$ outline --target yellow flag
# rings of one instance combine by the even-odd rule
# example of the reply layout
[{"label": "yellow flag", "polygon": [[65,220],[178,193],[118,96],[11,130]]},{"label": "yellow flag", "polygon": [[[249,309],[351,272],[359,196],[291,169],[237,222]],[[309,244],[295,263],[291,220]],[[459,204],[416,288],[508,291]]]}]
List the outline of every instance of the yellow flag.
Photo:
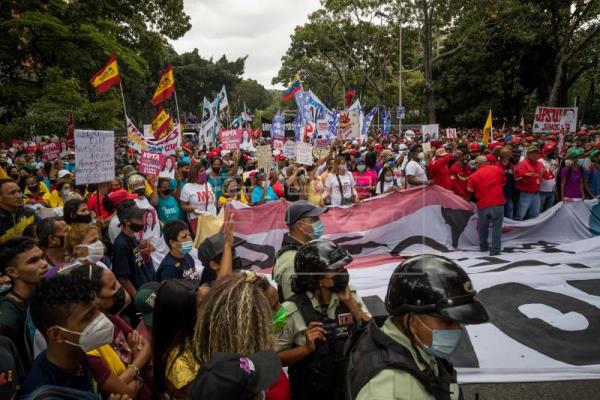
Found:
[{"label": "yellow flag", "polygon": [[8,178],[8,176],[4,169],[0,166],[0,179],[4,179]]},{"label": "yellow flag", "polygon": [[489,112],[485,125],[483,129],[483,142],[486,146],[489,144],[491,136],[492,124],[492,112],[490,109]]},{"label": "yellow flag", "polygon": [[105,66],[99,71],[90,78],[90,82],[95,88],[97,93],[101,93],[105,92],[115,85],[120,82],[120,75],[116,57],[114,54],[112,54]]}]

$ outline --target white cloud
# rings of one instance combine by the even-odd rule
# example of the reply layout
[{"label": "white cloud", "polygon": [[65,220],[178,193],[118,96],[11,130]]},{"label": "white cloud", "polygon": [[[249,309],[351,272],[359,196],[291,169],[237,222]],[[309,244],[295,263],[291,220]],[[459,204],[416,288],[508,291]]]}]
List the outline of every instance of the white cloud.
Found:
[{"label": "white cloud", "polygon": [[185,11],[191,18],[192,27],[184,37],[171,43],[178,52],[192,51],[195,47],[203,57],[219,59],[224,53],[229,60],[248,55],[244,77],[254,79],[268,88],[272,88],[271,79],[276,76],[281,65],[281,58],[287,50],[291,41],[290,37],[296,26],[304,24],[307,20],[310,13],[318,9],[320,5],[319,0],[186,0],[184,4]]}]

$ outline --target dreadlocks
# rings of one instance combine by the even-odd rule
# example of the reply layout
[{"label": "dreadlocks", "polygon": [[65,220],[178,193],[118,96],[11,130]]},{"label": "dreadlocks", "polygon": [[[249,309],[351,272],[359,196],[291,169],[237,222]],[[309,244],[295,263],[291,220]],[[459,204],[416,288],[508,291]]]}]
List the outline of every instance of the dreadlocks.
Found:
[{"label": "dreadlocks", "polygon": [[249,355],[269,349],[272,345],[271,334],[271,323],[270,319],[272,314],[268,301],[260,287],[256,284],[252,278],[244,274],[235,274],[215,282],[206,299],[201,310],[195,327],[194,342],[196,356],[203,363],[207,363],[215,352],[232,352],[244,355]]}]

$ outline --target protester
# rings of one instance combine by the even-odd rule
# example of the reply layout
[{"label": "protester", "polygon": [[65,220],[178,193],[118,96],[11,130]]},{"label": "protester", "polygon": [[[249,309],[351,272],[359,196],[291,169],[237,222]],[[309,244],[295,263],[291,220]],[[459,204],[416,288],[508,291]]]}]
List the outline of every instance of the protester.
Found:
[{"label": "protester", "polygon": [[92,283],[88,280],[79,277],[65,276],[58,276],[52,279],[41,282],[33,292],[30,304],[32,321],[47,341],[47,349],[37,356],[18,394],[24,396],[45,385],[49,385],[80,390],[86,392],[97,393],[97,386],[91,372],[85,353],[111,342],[114,328],[110,320],[98,310]]},{"label": "protester", "polygon": [[164,227],[164,238],[170,250],[161,263],[156,273],[156,280],[161,282],[167,279],[181,279],[199,283],[201,275],[196,269],[194,261],[189,253],[194,249],[193,242],[188,226],[185,222],[178,220],[167,223]]},{"label": "protester", "polygon": [[218,199],[218,203],[219,207],[223,207],[227,205],[231,201],[237,201],[243,204],[248,204],[248,201],[245,195],[243,187],[238,182],[236,178],[229,178],[224,181],[223,186],[222,196]]},{"label": "protester", "polygon": [[452,190],[453,188],[452,182],[450,178],[450,174],[449,163],[454,157],[443,148],[438,148],[435,153],[435,157],[432,161],[428,166],[428,174],[435,184],[448,190]]},{"label": "protester", "polygon": [[[50,208],[54,208],[63,207],[64,203],[66,197],[70,196],[74,193],[71,184],[69,180],[64,179],[56,184],[56,189],[51,191],[44,194],[42,198]],[[60,175],[58,179],[61,179]]]},{"label": "protester", "polygon": [[[503,169],[497,166],[492,166],[484,156],[480,156],[475,159],[477,167],[477,171],[470,176],[467,189],[474,194],[477,201],[477,210],[479,218],[479,247],[480,251],[485,252],[489,251],[490,256],[496,256],[500,254],[501,248],[501,238],[504,215],[505,196],[503,190],[506,180]],[[492,226],[492,243],[490,248],[488,241],[489,228],[490,223]]]},{"label": "protester", "polygon": [[256,184],[251,192],[251,201],[252,205],[257,205],[266,204],[278,200],[279,196],[275,192],[273,187],[270,182],[267,184],[266,174],[262,171],[255,174]]},{"label": "protester", "polygon": [[515,220],[521,220],[535,218],[539,215],[540,209],[540,189],[542,176],[544,167],[542,163],[537,160],[539,151],[538,147],[530,146],[527,149],[526,158],[518,164],[515,170],[515,186],[520,192],[518,205],[515,216]]},{"label": "protester", "polygon": [[459,150],[454,153],[455,162],[449,168],[450,179],[452,183],[452,189],[454,193],[467,200],[471,197],[467,189],[467,184],[469,177],[472,172],[472,169],[469,164],[470,155]]},{"label": "protester", "polygon": [[111,269],[112,267],[112,262],[106,255],[106,251],[105,246],[100,239],[98,228],[96,226],[88,224],[76,224],[69,228],[66,238],[65,247],[65,253],[68,258],[70,263],[95,264]]},{"label": "protester", "polygon": [[329,199],[332,206],[339,206],[348,205],[359,201],[359,197],[356,188],[356,184],[352,175],[348,170],[347,160],[343,156],[338,156],[334,161],[331,173],[328,176],[325,182],[323,198],[326,203]]},{"label": "protester", "polygon": [[[294,399],[343,398],[344,392],[344,366],[343,347],[355,320],[369,321],[370,317],[361,299],[349,286],[349,274],[345,268],[352,260],[350,254],[331,241],[320,239],[308,242],[298,249],[294,260],[295,273],[292,283],[292,289],[295,294],[282,304],[289,315],[286,324],[277,339],[277,349],[283,365],[288,367],[289,378]],[[326,305],[326,310],[321,309],[322,305]]]},{"label": "protester", "polygon": [[[188,182],[183,188],[180,195],[181,207],[187,214],[188,220],[192,226],[195,233],[195,223],[197,222],[198,214],[215,215],[217,214],[215,194],[212,187],[212,184],[208,182],[208,174],[206,171],[207,165],[206,161],[201,161],[193,165],[189,171]],[[220,162],[215,164],[220,169]]]},{"label": "protester", "polygon": [[67,201],[64,205],[63,210],[63,214],[64,220],[67,225],[78,224],[80,223],[89,224],[93,221],[92,216],[89,210],[88,210],[86,202],[83,200],[77,199],[73,199]]},{"label": "protester", "polygon": [[193,350],[193,339],[196,322],[197,303],[196,292],[197,284],[180,280],[174,279],[163,283],[157,291],[154,307],[153,326],[153,335],[154,347],[153,352],[155,381],[158,392],[168,394],[170,399],[188,399],[193,382],[200,368],[200,363]]},{"label": "protester", "polygon": [[36,232],[39,243],[39,247],[44,251],[44,257],[48,263],[50,269],[47,276],[53,276],[65,265],[66,259],[66,253],[65,244],[67,235],[69,228],[65,221],[59,217],[52,217],[41,220],[36,228]]},{"label": "protester", "polygon": [[555,142],[547,142],[542,149],[542,157],[539,161],[543,164],[544,168],[542,176],[542,181],[540,186],[541,212],[543,212],[550,208],[554,205],[556,197],[556,176],[558,172],[558,162],[556,158],[556,154],[557,146]]},{"label": "protester", "polygon": [[396,192],[400,191],[401,189],[395,176],[392,167],[386,166],[382,168],[378,181],[377,181],[375,192],[378,195],[385,193]]},{"label": "protester", "polygon": [[151,204],[157,211],[159,220],[164,224],[165,224],[171,221],[180,220],[185,218],[177,197],[177,191],[174,196],[171,186],[171,182],[169,178],[158,178],[157,183],[154,188],[151,199]]},{"label": "protester", "polygon": [[306,168],[302,166],[294,165],[287,169],[287,175],[284,186],[285,195],[285,199],[291,202],[293,202],[306,199]]},{"label": "protester", "polygon": [[505,177],[505,182],[503,190],[505,200],[504,211],[504,218],[514,219],[516,207],[518,204],[519,191],[515,188],[515,180],[514,176],[515,172],[515,166],[511,163],[512,152],[510,149],[505,147],[499,152],[499,162],[498,166],[503,170]]},{"label": "protester", "polygon": [[367,168],[366,160],[362,158],[357,158],[355,168],[352,172],[352,176],[355,183],[355,187],[360,201],[370,197],[375,192],[375,188],[377,180],[377,173],[375,169],[374,162],[372,168]]},{"label": "protester", "polygon": [[584,171],[583,167],[584,161],[584,155],[583,151],[577,148],[574,148],[569,150],[565,164],[561,171],[561,199],[564,201],[575,199],[583,200],[585,197],[586,185],[584,177]]},{"label": "protester", "polygon": [[593,150],[590,155],[591,164],[589,168],[585,171],[585,177],[587,186],[592,197],[596,197],[600,196],[600,150]]},{"label": "protester", "polygon": [[422,151],[422,147],[418,145],[413,145],[410,150],[409,154],[410,158],[405,168],[405,174],[407,183],[409,188],[413,188],[419,186],[430,185],[434,183],[432,180],[428,179],[425,168],[423,166],[422,161],[424,161],[424,155]]},{"label": "protester", "polygon": [[34,175],[25,178],[25,188],[24,193],[25,199],[25,203],[32,205],[38,204],[42,206],[46,207],[48,206],[43,197],[48,191],[45,185],[41,182],[39,182],[38,177]]},{"label": "protester", "polygon": [[[476,293],[467,274],[455,262],[440,256],[422,255],[410,258],[397,267],[391,276],[385,301],[386,308],[390,315],[380,329],[372,320],[368,326],[352,344],[349,353],[346,380],[349,390],[348,397],[359,400],[374,399],[407,399],[462,398],[456,379],[456,372],[448,359],[458,346],[461,340],[463,324],[479,324],[487,322],[489,318],[484,306],[475,298]],[[394,363],[382,364],[380,360],[398,360]]]},{"label": "protester", "polygon": [[215,281],[219,280],[229,275],[233,271],[240,271],[242,267],[241,258],[236,255],[235,248],[246,242],[245,240],[233,237],[232,225],[231,220],[227,225],[225,232],[216,234],[206,239],[200,246],[198,250],[198,257],[204,266],[201,276],[200,285],[209,286]]},{"label": "protester", "polygon": [[28,207],[24,207],[22,193],[21,189],[13,179],[0,179],[0,242],[4,241],[14,236],[21,235],[27,227],[35,222],[35,211]]}]

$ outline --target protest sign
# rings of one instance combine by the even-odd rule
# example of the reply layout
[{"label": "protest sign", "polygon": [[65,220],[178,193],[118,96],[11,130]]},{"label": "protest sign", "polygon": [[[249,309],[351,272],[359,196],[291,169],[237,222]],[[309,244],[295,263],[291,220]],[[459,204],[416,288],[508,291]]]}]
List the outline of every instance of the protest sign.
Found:
[{"label": "protest sign", "polygon": [[311,166],[313,163],[313,146],[308,143],[298,143],[296,147],[296,162],[300,164]]},{"label": "protest sign", "polygon": [[301,137],[304,138],[309,137],[307,138],[312,138],[314,134],[315,130],[315,124],[311,121],[307,121],[307,122],[303,128],[303,131]]},{"label": "protest sign", "polygon": [[315,140],[315,145],[313,148],[312,153],[313,151],[313,156],[318,159],[322,159],[328,155],[330,151],[330,147],[329,143],[327,139],[319,139]]},{"label": "protest sign", "polygon": [[317,138],[327,138],[329,133],[329,123],[327,119],[319,119],[316,124],[317,134]]},{"label": "protest sign", "polygon": [[74,130],[75,148],[76,184],[78,185],[99,183],[112,181],[115,176],[114,135],[114,131]]},{"label": "protest sign", "polygon": [[53,142],[55,143],[49,143],[41,145],[42,155],[43,159],[49,161],[50,161],[54,160],[60,156],[61,152],[61,143],[57,142]]},{"label": "protest sign", "polygon": [[432,149],[431,147],[431,143],[429,142],[424,142],[422,145],[422,149],[424,154],[431,153]]},{"label": "protest sign", "polygon": [[240,150],[248,151],[252,151],[254,150],[253,141],[253,134],[251,129],[243,128],[245,129],[241,129],[241,140],[240,147],[239,145]]},{"label": "protest sign", "polygon": [[415,137],[416,136],[414,131],[412,130],[408,130],[404,133],[404,137],[407,142],[410,143],[414,141]]},{"label": "protest sign", "polygon": [[257,168],[265,171],[269,170],[271,164],[272,156],[272,149],[270,145],[264,145],[260,146],[256,146],[256,150]]},{"label": "protest sign", "polygon": [[457,137],[457,130],[454,128],[447,128],[446,131],[446,137],[450,139],[451,138],[456,139]]},{"label": "protest sign", "polygon": [[352,110],[345,111],[339,111],[339,122],[342,138],[359,138],[360,133],[359,124],[359,116],[358,111]]},{"label": "protest sign", "polygon": [[223,150],[236,150],[240,147],[241,141],[241,129],[235,130],[224,130],[220,131],[221,146]]},{"label": "protest sign", "polygon": [[142,151],[139,161],[138,171],[145,175],[154,176],[158,176],[165,158],[162,154],[146,151]]},{"label": "protest sign", "polygon": [[143,151],[148,151],[158,153],[165,155],[174,155],[181,142],[181,138],[179,132],[179,124],[174,124],[170,133],[163,138],[158,140],[151,140],[143,136],[137,129],[130,119],[126,117],[127,122],[128,144],[130,148],[131,148],[139,154]]},{"label": "protest sign", "polygon": [[567,134],[576,132],[578,107],[572,107],[563,108],[555,107],[536,107],[536,111],[534,117],[534,122],[532,128],[532,133],[559,132],[563,126]]},{"label": "protest sign", "polygon": [[166,157],[162,157],[161,167],[159,175],[159,177],[163,178],[167,178],[174,179],[175,177],[175,171],[177,166],[176,159],[175,157]]},{"label": "protest sign", "polygon": [[428,125],[422,125],[423,142],[428,142],[432,140],[438,140],[439,138],[439,124],[432,124]]},{"label": "protest sign", "polygon": [[296,157],[296,144],[293,140],[290,140],[286,141],[283,147],[283,154],[288,158]]}]

